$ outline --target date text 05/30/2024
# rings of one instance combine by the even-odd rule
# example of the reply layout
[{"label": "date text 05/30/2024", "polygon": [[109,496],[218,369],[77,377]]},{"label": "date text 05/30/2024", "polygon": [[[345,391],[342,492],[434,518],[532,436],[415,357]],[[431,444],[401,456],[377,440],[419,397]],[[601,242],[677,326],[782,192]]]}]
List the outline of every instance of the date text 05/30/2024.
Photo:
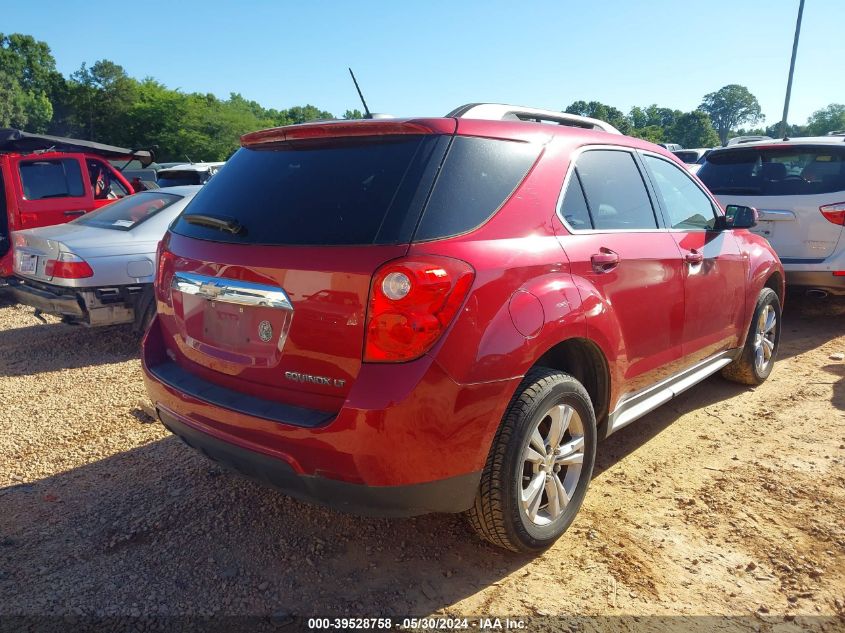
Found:
[{"label": "date text 05/30/2024", "polygon": [[452,630],[467,630],[471,629],[484,631],[509,630],[520,630],[526,628],[526,622],[522,619],[487,617],[463,618],[399,618],[308,618],[307,623],[308,629],[313,630],[357,629],[362,630],[388,630],[393,629],[402,630],[425,631]]}]

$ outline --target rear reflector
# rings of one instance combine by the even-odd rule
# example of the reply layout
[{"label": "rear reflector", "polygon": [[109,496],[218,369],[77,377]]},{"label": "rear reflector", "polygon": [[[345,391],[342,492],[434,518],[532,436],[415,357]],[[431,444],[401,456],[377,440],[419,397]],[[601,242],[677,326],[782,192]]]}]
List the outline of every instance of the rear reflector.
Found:
[{"label": "rear reflector", "polygon": [[836,203],[820,207],[820,211],[829,222],[839,225],[845,226],[845,202]]},{"label": "rear reflector", "polygon": [[841,271],[834,271],[833,274],[835,276],[841,277],[845,277],[845,270]]},{"label": "rear reflector", "polygon": [[374,273],[368,308],[364,362],[402,362],[418,358],[430,349],[452,321],[467,295],[475,274],[471,266],[464,261],[438,256],[425,256],[391,261]]},{"label": "rear reflector", "polygon": [[57,259],[51,259],[47,261],[44,269],[46,276],[67,279],[79,279],[92,277],[94,273],[92,269],[88,263],[80,257],[72,253],[66,252],[61,252]]}]

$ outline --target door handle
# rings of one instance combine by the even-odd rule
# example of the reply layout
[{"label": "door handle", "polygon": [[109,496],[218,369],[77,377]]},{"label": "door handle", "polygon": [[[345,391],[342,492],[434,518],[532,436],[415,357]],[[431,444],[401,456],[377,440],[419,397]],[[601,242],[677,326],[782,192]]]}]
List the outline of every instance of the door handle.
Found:
[{"label": "door handle", "polygon": [[702,263],[704,260],[704,255],[695,248],[684,255],[684,260],[688,263],[693,265]]},{"label": "door handle", "polygon": [[63,212],[63,215],[68,216],[80,216],[85,214],[85,210],[71,210]]},{"label": "door handle", "polygon": [[591,262],[593,270],[597,273],[601,273],[608,272],[613,269],[618,265],[620,260],[618,254],[609,249],[602,247],[599,252],[591,255]]}]

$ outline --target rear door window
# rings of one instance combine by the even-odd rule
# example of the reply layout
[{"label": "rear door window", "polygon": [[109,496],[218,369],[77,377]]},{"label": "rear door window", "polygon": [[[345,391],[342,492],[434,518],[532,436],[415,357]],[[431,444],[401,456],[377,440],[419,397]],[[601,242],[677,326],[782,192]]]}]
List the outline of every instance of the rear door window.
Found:
[{"label": "rear door window", "polygon": [[25,200],[40,200],[53,198],[74,197],[82,197],[86,195],[82,174],[78,160],[71,158],[65,159],[33,160],[22,161],[18,164]]},{"label": "rear door window", "polygon": [[227,162],[226,167],[207,183],[172,227],[173,232],[200,239],[247,244],[287,245],[355,245],[403,243],[409,241],[450,137],[435,135],[397,136],[282,143],[268,148],[242,148]]},{"label": "rear door window", "polygon": [[453,236],[469,232],[487,221],[511,195],[538,157],[541,147],[535,144],[505,140],[458,136],[454,139],[415,236],[414,241],[422,241]]},{"label": "rear door window", "polygon": [[749,147],[711,152],[697,175],[715,195],[744,195],[767,196],[790,195],[811,195],[845,191],[845,147],[788,145],[779,147]]},{"label": "rear door window", "polygon": [[671,228],[683,230],[713,230],[716,216],[710,199],[692,180],[682,169],[666,160],[649,155],[644,155],[643,160],[652,178],[653,185],[659,197]]},{"label": "rear door window", "polygon": [[[567,199],[573,186],[581,185],[592,225],[595,230],[638,230],[657,229],[658,223],[645,184],[634,157],[631,152],[616,150],[590,150],[585,152],[576,160],[574,178],[571,177],[563,203],[562,216],[577,213],[584,214],[567,207]],[[577,193],[572,193],[577,210],[578,197]]]}]

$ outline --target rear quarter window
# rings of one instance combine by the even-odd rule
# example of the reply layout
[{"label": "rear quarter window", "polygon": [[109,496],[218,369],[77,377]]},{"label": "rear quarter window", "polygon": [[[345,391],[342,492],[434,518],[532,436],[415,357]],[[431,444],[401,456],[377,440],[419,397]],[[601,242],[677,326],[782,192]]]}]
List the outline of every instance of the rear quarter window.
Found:
[{"label": "rear quarter window", "polygon": [[487,221],[512,194],[536,160],[541,149],[539,145],[505,140],[458,136],[453,141],[415,236],[415,242],[448,237],[469,232]]}]

